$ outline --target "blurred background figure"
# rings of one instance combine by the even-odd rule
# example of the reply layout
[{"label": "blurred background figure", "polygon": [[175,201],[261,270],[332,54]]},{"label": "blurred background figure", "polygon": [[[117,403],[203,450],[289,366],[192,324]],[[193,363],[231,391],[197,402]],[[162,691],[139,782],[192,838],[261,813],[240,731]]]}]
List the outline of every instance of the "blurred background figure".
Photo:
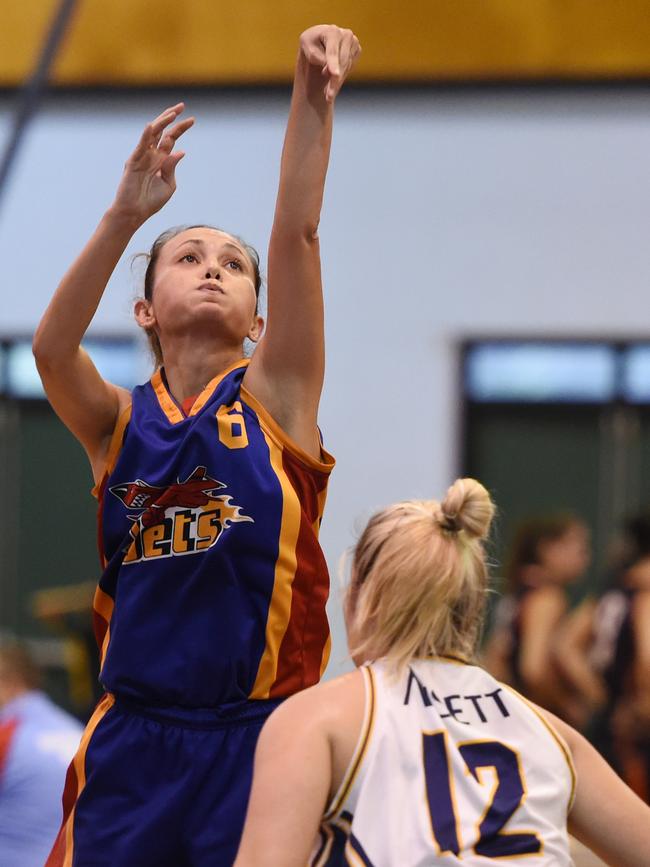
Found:
[{"label": "blurred background figure", "polygon": [[567,681],[557,662],[554,648],[569,606],[567,588],[580,579],[590,563],[590,533],[584,522],[572,513],[534,517],[519,526],[510,552],[506,578],[507,592],[497,605],[493,632],[485,650],[485,662],[492,674],[510,684],[527,697],[577,725],[583,722],[580,686]]},{"label": "blurred background figure", "polygon": [[650,511],[625,520],[620,536],[614,544],[608,589],[598,598],[590,596],[569,617],[557,646],[557,660],[565,676],[594,699],[589,709],[596,712],[590,727],[590,736],[595,745],[641,797],[650,803]]},{"label": "blurred background figure", "polygon": [[82,727],[76,719],[60,709],[40,689],[40,673],[26,648],[14,640],[4,639],[0,641],[0,867],[42,867],[60,826],[62,814],[61,799],[67,767],[79,743]]}]

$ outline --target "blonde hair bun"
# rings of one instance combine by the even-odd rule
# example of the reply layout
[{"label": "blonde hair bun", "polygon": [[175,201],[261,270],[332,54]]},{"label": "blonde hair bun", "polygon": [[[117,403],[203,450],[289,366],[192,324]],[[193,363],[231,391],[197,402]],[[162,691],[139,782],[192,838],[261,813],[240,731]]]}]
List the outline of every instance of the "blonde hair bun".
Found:
[{"label": "blonde hair bun", "polygon": [[441,516],[439,522],[442,529],[452,532],[464,531],[469,537],[485,539],[488,535],[495,511],[495,507],[487,490],[477,480],[470,478],[462,478],[455,481],[449,488],[440,505]]}]

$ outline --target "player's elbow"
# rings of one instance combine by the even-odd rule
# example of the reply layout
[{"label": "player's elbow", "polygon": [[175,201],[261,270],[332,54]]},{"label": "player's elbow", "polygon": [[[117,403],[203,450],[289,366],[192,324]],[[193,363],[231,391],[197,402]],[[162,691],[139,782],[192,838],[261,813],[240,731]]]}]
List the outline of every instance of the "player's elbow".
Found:
[{"label": "player's elbow", "polygon": [[34,335],[32,342],[32,352],[36,362],[37,367],[39,371],[51,365],[55,356],[53,342],[51,338],[45,333],[43,328],[39,325]]},{"label": "player's elbow", "polygon": [[38,327],[32,339],[32,352],[39,372],[50,370],[54,368],[67,358],[73,357],[79,350],[78,346],[70,347],[49,328],[41,323]]},{"label": "player's elbow", "polygon": [[306,215],[288,214],[282,219],[276,219],[273,229],[272,239],[278,244],[286,243],[295,249],[296,245],[303,245],[307,249],[312,249],[319,245],[319,218],[311,218]]}]

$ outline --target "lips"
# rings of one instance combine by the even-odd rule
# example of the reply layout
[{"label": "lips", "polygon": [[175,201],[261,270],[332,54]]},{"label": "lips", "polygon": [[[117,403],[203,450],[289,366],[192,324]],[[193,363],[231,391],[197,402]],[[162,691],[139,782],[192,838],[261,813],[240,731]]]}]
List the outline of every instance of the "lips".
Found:
[{"label": "lips", "polygon": [[207,290],[212,292],[223,293],[223,287],[219,284],[212,281],[208,281],[203,283],[199,285],[199,290]]}]

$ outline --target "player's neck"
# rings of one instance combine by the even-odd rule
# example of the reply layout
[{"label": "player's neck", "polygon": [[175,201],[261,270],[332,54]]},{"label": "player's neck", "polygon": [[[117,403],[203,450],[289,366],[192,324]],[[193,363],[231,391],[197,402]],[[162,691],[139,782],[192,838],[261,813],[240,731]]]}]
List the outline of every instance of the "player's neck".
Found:
[{"label": "player's neck", "polygon": [[213,338],[207,346],[195,336],[181,341],[174,341],[172,345],[164,347],[164,367],[168,388],[172,395],[179,403],[200,393],[213,378],[243,357],[242,347],[236,345],[222,346],[215,346]]}]

